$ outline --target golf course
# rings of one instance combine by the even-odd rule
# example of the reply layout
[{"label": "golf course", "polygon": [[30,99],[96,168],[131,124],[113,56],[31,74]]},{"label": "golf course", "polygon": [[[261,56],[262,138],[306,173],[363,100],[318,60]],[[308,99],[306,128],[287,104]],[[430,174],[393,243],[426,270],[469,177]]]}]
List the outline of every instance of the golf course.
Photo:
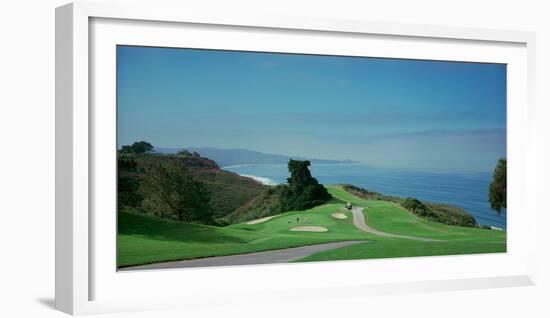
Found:
[{"label": "golf course", "polygon": [[[270,216],[228,225],[224,227],[189,223],[148,215],[134,211],[130,208],[120,209],[118,215],[117,259],[119,269],[147,269],[234,265],[288,262],[300,262],[447,255],[506,252],[506,231],[443,224],[415,215],[397,203],[384,200],[367,200],[351,193],[341,186],[324,186],[333,198],[327,203],[300,211],[290,211]],[[346,203],[352,203],[353,209],[346,209]]]},{"label": "golf course", "polygon": [[117,219],[116,254],[118,270],[123,271],[410,257],[496,253],[507,253],[507,167],[506,64],[477,63],[313,54],[132,46],[117,45],[116,140],[116,212],[102,211]]}]

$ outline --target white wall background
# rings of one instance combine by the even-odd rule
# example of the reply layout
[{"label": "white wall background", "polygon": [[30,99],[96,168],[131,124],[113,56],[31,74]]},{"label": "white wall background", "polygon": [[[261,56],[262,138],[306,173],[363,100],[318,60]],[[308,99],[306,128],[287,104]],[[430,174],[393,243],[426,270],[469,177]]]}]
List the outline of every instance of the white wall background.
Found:
[{"label": "white wall background", "polygon": [[[53,310],[54,282],[54,24],[54,8],[67,2],[58,0],[3,1],[0,7],[0,144],[0,317],[61,317],[65,315]],[[538,35],[538,87],[537,100],[542,124],[550,118],[550,96],[547,88],[550,84],[550,11],[545,5],[548,1],[464,0],[457,1],[425,0],[346,0],[318,1],[280,0],[246,1],[242,0],[216,1],[207,0],[196,3],[189,1],[191,7],[209,8],[227,13],[245,11],[251,13],[268,12],[299,16],[308,16],[381,21],[536,31]],[[310,317],[314,315],[320,317],[368,316],[389,317],[403,316],[410,317],[550,317],[549,301],[550,297],[550,254],[549,241],[544,228],[549,221],[546,193],[550,187],[541,180],[538,188],[540,216],[539,225],[539,245],[540,255],[538,285],[534,287],[507,289],[356,298],[350,295],[350,300],[318,303],[314,302],[266,308],[252,304],[248,307],[195,309],[191,312],[171,311],[111,315],[115,317],[190,317],[203,316],[214,317]],[[538,165],[540,180],[550,179],[550,168],[542,166],[550,161],[550,143],[543,137],[550,136],[550,125],[539,128]],[[157,0],[150,3],[160,7],[164,1]]]}]

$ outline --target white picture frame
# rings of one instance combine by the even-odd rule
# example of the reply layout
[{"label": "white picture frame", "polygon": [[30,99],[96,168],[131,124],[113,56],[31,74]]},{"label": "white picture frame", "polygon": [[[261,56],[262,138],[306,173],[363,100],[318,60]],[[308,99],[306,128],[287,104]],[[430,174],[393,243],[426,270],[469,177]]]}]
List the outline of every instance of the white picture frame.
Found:
[{"label": "white picture frame", "polygon": [[[142,5],[118,6],[111,4],[74,3],[56,9],[56,308],[67,313],[78,314],[174,307],[208,306],[214,304],[228,304],[239,300],[280,302],[324,298],[328,293],[344,295],[352,291],[357,295],[374,295],[410,292],[520,286],[535,284],[536,252],[535,248],[536,212],[535,200],[536,174],[534,163],[536,114],[534,102],[535,34],[527,32],[491,30],[359,21],[323,20],[283,16],[227,16],[208,13],[191,12],[183,5],[171,7],[155,7]],[[185,39],[175,39],[175,34],[187,34],[187,39],[202,47],[331,54],[364,55],[366,51],[355,43],[358,38],[371,41],[368,50],[373,56],[388,57],[405,42],[409,47],[408,53],[401,50],[395,57],[424,58],[508,63],[510,67],[508,96],[509,224],[508,253],[495,255],[477,255],[398,259],[332,262],[292,265],[273,265],[166,271],[118,273],[113,265],[114,238],[112,234],[116,229],[116,215],[91,213],[100,207],[110,208],[112,201],[97,199],[102,191],[114,195],[114,166],[108,162],[115,159],[114,151],[109,157],[110,145],[115,139],[112,128],[115,119],[112,107],[96,105],[110,105],[113,101],[114,82],[112,46],[118,44],[133,44],[167,46],[183,46]],[[166,292],[135,294],[135,284],[150,286],[164,284]],[[326,270],[338,270],[347,274],[322,281],[315,280],[315,274]],[[191,288],[174,293],[168,284],[183,278]],[[280,278],[298,274],[301,279],[291,284],[281,284]],[[300,47],[301,37],[310,37],[312,48]],[[330,44],[333,40],[348,44],[347,51]],[[231,44],[221,42],[220,32],[234,40]],[[98,228],[110,234],[100,238],[93,235]],[[369,272],[359,281],[353,274],[361,271]],[[206,279],[219,284],[214,292]],[[522,218],[515,217],[513,212],[522,209]],[[271,273],[272,279],[262,280],[266,272]],[[103,130],[94,129],[100,120]],[[271,41],[257,40],[270,35]],[[425,271],[438,266],[446,269]],[[430,47],[437,53],[425,53]],[[252,33],[259,38],[251,42]]]}]

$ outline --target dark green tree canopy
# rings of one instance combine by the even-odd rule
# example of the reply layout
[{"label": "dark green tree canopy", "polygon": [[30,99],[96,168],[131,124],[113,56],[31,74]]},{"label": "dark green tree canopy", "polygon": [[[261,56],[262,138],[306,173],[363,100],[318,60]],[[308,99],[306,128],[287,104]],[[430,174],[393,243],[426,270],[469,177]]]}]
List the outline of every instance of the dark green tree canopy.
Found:
[{"label": "dark green tree canopy", "polygon": [[506,200],[507,166],[507,160],[502,158],[498,160],[498,161],[493,174],[493,180],[489,187],[489,200],[492,209],[496,210],[497,214],[501,214],[503,209],[506,209]]},{"label": "dark green tree canopy", "polygon": [[126,153],[126,154],[134,152],[132,150],[132,147],[129,145],[123,145],[120,150],[121,153]]},{"label": "dark green tree canopy", "polygon": [[120,152],[125,153],[130,153],[139,154],[148,153],[152,152],[154,148],[153,145],[148,142],[144,141],[137,141],[139,142],[135,142],[131,145],[123,145],[121,148]]},{"label": "dark green tree canopy", "polygon": [[311,166],[310,161],[304,160],[306,161],[294,160],[290,159],[288,163],[288,168],[290,175],[290,177],[286,179],[290,187],[300,191],[306,187],[312,185],[318,185],[318,181],[312,177],[308,167]]},{"label": "dark green tree canopy", "polygon": [[288,165],[288,169],[291,177],[287,178],[288,185],[282,186],[280,198],[279,200],[282,211],[299,210],[304,210],[327,202],[333,198],[328,192],[325,187],[318,183],[318,182],[311,174],[308,167],[312,164],[308,161],[304,161],[294,160],[290,159]]}]

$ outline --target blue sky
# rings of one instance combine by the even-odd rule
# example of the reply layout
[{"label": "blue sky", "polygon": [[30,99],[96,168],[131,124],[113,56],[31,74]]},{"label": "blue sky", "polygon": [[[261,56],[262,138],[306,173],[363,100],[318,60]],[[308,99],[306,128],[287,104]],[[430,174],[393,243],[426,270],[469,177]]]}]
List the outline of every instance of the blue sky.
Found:
[{"label": "blue sky", "polygon": [[196,147],[243,148],[265,152],[326,159],[354,159],[374,166],[463,171],[491,171],[497,159],[506,155],[506,65],[491,64],[303,55],[119,46],[118,51],[118,146],[145,139],[158,147]]}]

